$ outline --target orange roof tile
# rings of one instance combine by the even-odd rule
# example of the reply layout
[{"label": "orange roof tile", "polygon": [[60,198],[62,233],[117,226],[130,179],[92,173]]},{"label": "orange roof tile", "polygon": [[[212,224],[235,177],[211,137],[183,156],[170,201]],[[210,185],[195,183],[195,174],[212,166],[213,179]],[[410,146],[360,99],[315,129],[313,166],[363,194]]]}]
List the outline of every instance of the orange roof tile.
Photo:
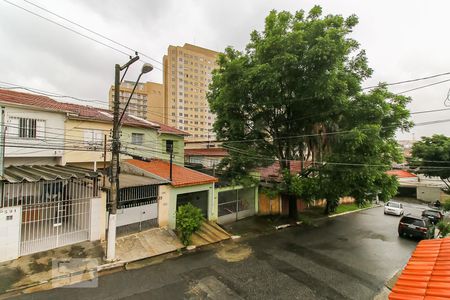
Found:
[{"label": "orange roof tile", "polygon": [[187,156],[224,156],[222,157],[228,156],[228,151],[223,148],[202,148],[198,149],[185,149],[184,151],[184,155]]},{"label": "orange roof tile", "polygon": [[402,170],[390,170],[385,172],[387,173],[385,174],[397,176],[399,178],[412,178],[417,177],[416,175],[406,171]]},{"label": "orange roof tile", "polygon": [[[60,102],[46,96],[1,89],[0,90],[0,102],[5,102],[14,104],[25,105],[57,112],[69,112],[72,118],[77,118],[103,122],[108,122],[112,124],[113,120],[112,116],[113,112],[107,109],[70,103]],[[123,120],[123,125],[138,127],[153,128],[161,132],[179,135],[190,135],[186,132],[157,122],[144,120],[125,114]]]},{"label": "orange roof tile", "polygon": [[[175,187],[179,187],[197,185],[217,182],[219,180],[217,178],[205,174],[188,168],[173,164],[172,169],[172,180],[171,185]],[[133,159],[129,159],[131,160],[126,160],[127,163],[160,177],[169,180],[170,174],[170,166],[169,162],[155,159],[150,161],[144,161]]]},{"label": "orange roof tile", "polygon": [[450,299],[450,238],[442,238],[444,239],[425,240],[421,241],[412,255],[408,263],[402,272],[391,292],[389,296],[389,300],[419,299]]}]

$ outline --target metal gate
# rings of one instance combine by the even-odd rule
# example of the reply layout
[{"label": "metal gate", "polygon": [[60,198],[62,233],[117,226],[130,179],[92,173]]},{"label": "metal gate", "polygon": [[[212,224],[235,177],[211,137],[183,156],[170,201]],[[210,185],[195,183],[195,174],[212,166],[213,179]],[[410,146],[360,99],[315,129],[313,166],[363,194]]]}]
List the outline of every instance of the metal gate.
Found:
[{"label": "metal gate", "polygon": [[255,214],[255,190],[254,186],[249,188],[244,188],[240,189],[223,191],[218,193],[218,223],[223,224],[232,222],[251,216]]},{"label": "metal gate", "polygon": [[17,183],[13,184],[6,184],[4,191],[4,201],[7,206],[15,204],[22,206],[21,238],[20,249],[20,255],[25,255],[55,248],[83,241],[88,240],[90,236],[90,200],[93,196],[92,181],[80,179],[74,179],[70,180],[61,180]]}]

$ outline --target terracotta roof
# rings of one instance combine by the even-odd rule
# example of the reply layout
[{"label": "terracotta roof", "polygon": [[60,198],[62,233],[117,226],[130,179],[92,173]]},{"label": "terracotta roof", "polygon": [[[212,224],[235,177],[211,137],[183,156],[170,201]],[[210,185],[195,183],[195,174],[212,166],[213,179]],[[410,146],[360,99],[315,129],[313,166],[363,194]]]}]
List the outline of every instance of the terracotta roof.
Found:
[{"label": "terracotta roof", "polygon": [[[280,169],[281,169],[279,160],[277,161],[271,165],[267,167],[263,168],[258,168],[257,170],[260,174],[261,179],[264,180],[273,180],[277,181],[281,180],[282,176]],[[301,161],[290,161],[290,168],[291,174],[296,174],[300,173],[301,169]],[[310,166],[310,162],[304,162],[304,167]]]},{"label": "terracotta roof", "polygon": [[[171,185],[175,187],[179,187],[197,185],[217,182],[219,180],[217,178],[205,174],[179,165],[173,164],[172,169],[172,180]],[[164,161],[155,159],[150,161],[143,161],[134,159],[126,160],[126,162],[143,170],[153,174],[161,178],[169,180],[170,174],[170,166],[169,162]]]},{"label": "terracotta roof", "polygon": [[222,148],[205,148],[201,149],[185,149],[184,151],[184,155],[187,156],[218,156],[223,157],[228,156],[228,151]]},{"label": "terracotta roof", "polygon": [[[0,102],[5,102],[14,104],[25,105],[48,110],[52,110],[58,112],[70,112],[69,118],[81,119],[85,119],[103,122],[108,122],[112,123],[113,119],[112,114],[114,113],[107,109],[70,103],[60,102],[45,96],[26,93],[8,90],[0,89]],[[166,125],[152,121],[147,121],[143,119],[129,115],[125,115],[123,119],[123,124],[125,125],[139,127],[154,128],[164,133],[167,133],[181,135],[189,135],[188,133]]]},{"label": "terracotta roof", "polygon": [[390,170],[385,172],[387,173],[385,174],[396,176],[399,178],[413,178],[418,177],[414,174],[403,170]]},{"label": "terracotta roof", "polygon": [[450,299],[450,238],[443,238],[445,239],[424,240],[419,243],[416,249],[413,253],[408,263],[402,272],[391,292],[389,296],[389,300],[413,300],[418,299],[422,300],[431,299]]}]

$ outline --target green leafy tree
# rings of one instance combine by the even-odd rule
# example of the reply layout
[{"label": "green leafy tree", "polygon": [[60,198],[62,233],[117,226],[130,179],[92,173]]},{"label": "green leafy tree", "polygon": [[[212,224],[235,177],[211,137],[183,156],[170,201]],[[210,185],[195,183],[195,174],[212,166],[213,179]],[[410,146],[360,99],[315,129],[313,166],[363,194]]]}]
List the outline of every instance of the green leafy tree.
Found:
[{"label": "green leafy tree", "polygon": [[183,244],[187,246],[190,243],[192,234],[196,232],[201,226],[201,224],[204,218],[203,217],[201,209],[194,206],[190,203],[188,203],[179,207],[176,214],[176,228],[180,235],[180,238]]},{"label": "green leafy tree", "polygon": [[[372,71],[368,66],[365,52],[359,48],[358,42],[348,36],[358,22],[357,16],[322,15],[322,8],[316,6],[307,13],[301,10],[295,13],[271,11],[266,18],[264,30],[260,32],[254,31],[245,50],[241,52],[229,47],[219,57],[208,97],[211,109],[217,116],[214,126],[218,139],[226,141],[222,144],[229,149],[230,157],[222,162],[221,166],[231,178],[243,178],[256,167],[269,165],[275,161],[279,161],[283,170],[284,180],[278,188],[289,199],[291,216],[297,217],[296,198],[300,196],[307,200],[313,197],[324,197],[335,206],[340,196],[350,192],[360,199],[364,198],[363,188],[370,187],[374,191],[376,184],[390,182],[382,173],[388,168],[389,162],[398,157],[398,151],[393,139],[393,134],[398,127],[407,128],[409,124],[404,120],[409,116],[404,106],[409,99],[391,94],[382,86],[367,94],[362,93],[361,82],[370,76]],[[311,170],[294,176],[287,171],[291,160],[313,161]],[[328,159],[334,162],[380,163],[385,157],[389,159],[382,162],[386,167],[372,168],[342,167],[324,163]],[[349,179],[358,180],[353,183],[338,178],[344,173]],[[334,136],[327,133],[342,131],[349,131],[344,135]],[[377,148],[373,150],[364,142],[369,142]]]},{"label": "green leafy tree", "polygon": [[437,228],[439,229],[439,237],[441,237],[442,238],[447,236],[450,232],[450,224],[449,222],[441,221],[437,224]]},{"label": "green leafy tree", "polygon": [[421,141],[414,143],[412,150],[412,157],[410,161],[410,165],[417,168],[416,172],[424,175],[428,177],[439,177],[446,186],[443,190],[450,195],[450,138],[443,135],[434,135],[431,137],[422,137]]}]

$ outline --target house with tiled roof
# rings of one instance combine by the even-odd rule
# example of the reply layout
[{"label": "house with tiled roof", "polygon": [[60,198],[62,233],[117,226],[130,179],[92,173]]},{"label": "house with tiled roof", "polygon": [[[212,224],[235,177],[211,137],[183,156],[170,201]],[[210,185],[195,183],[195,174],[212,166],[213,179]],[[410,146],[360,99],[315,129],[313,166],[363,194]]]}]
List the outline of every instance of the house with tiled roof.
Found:
[{"label": "house with tiled roof", "polygon": [[[60,102],[45,96],[0,89],[0,104],[5,107],[6,139],[6,165],[50,165],[73,166],[94,170],[107,168],[110,163],[110,136],[113,120],[113,113],[109,110],[90,106]],[[174,163],[183,165],[184,159],[184,138],[187,134],[183,131],[155,122],[150,122],[134,116],[125,114],[121,125],[121,159],[129,159],[136,156],[151,159],[169,159],[169,155],[167,150],[169,145],[174,147]],[[128,231],[131,227],[140,230],[149,226],[158,226],[158,205],[157,200],[167,181],[157,178],[140,178],[131,174],[121,173],[120,178],[121,185],[120,190],[121,196],[118,206],[122,209],[118,221],[119,230]],[[109,183],[105,175],[100,182],[102,190],[101,197],[102,201],[99,219],[105,216],[109,199]]]},{"label": "house with tiled roof", "polygon": [[[109,110],[90,106],[60,102],[45,96],[0,89],[0,103],[6,107],[5,121],[7,128],[6,133],[7,144],[12,146],[6,149],[6,162],[13,164],[41,163],[46,164],[69,164],[93,169],[107,167],[111,158],[109,148],[110,133],[112,129],[113,115]],[[184,138],[188,133],[163,124],[149,121],[130,115],[125,115],[122,122],[122,149],[127,159],[133,156],[152,158],[169,159],[168,145],[174,145],[174,163],[184,164]],[[27,161],[26,154],[32,158]],[[22,147],[23,144],[30,147]],[[105,156],[105,144],[107,152]]]},{"label": "house with tiled roof", "polygon": [[61,164],[65,148],[77,146],[70,141],[65,141],[64,137],[66,116],[70,112],[59,106],[57,102],[46,97],[36,96],[36,95],[0,89],[0,104],[4,111],[5,147],[4,160],[5,166],[13,165],[34,164],[52,165]]},{"label": "house with tiled roof", "polygon": [[212,176],[175,164],[170,165],[168,161],[157,159],[146,161],[134,159],[124,161],[121,165],[121,169],[126,172],[136,175],[150,177],[168,181],[168,184],[160,186],[160,197],[158,213],[159,222],[160,226],[167,225],[174,230],[176,223],[176,212],[178,207],[185,204],[190,203],[201,209],[205,218],[213,221],[217,220],[217,204],[214,203],[214,183],[219,180]]},{"label": "house with tiled roof", "polygon": [[227,150],[220,147],[216,148],[209,147],[211,148],[199,148],[185,149],[184,154],[186,164],[201,165],[206,168],[212,168],[220,163],[221,160],[229,155]]}]

